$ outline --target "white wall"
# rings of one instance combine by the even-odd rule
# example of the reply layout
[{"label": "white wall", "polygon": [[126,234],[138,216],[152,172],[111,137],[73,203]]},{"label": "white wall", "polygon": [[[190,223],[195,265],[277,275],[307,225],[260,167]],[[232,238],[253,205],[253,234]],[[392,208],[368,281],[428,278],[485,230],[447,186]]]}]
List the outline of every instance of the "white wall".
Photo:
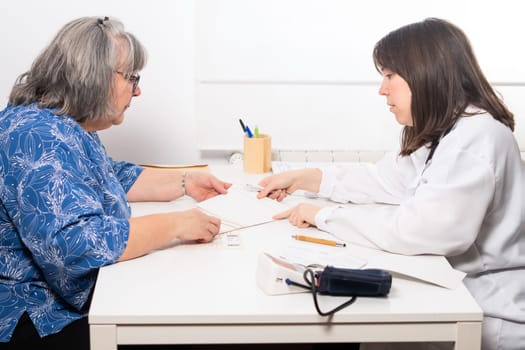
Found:
[{"label": "white wall", "polygon": [[379,78],[372,65],[371,50],[376,41],[389,31],[407,23],[433,16],[449,19],[463,28],[471,40],[485,73],[516,114],[517,124],[516,134],[525,149],[525,50],[521,44],[524,28],[518,0],[487,1],[443,0],[439,2],[419,2],[410,0],[362,2],[335,0],[155,0],[147,2],[135,0],[92,0],[88,2],[26,0],[0,1],[0,45],[2,52],[0,71],[0,104],[4,106],[15,78],[29,67],[33,59],[65,22],[84,15],[117,17],[146,45],[150,58],[148,64],[141,74],[142,95],[134,100],[123,125],[100,133],[109,153],[115,158],[148,163],[177,164],[198,162],[217,153],[208,152],[215,149],[230,151],[242,148],[242,135],[237,119],[242,117],[271,135],[275,149],[356,149],[379,150],[396,147],[399,128],[377,93]]},{"label": "white wall", "polygon": [[117,159],[124,159],[142,163],[186,163],[196,161],[200,156],[195,138],[194,107],[194,5],[192,0],[99,0],[79,1],[57,0],[1,0],[0,7],[2,18],[0,25],[0,47],[2,59],[0,66],[0,105],[4,107],[13,83],[18,75],[27,70],[35,57],[52,38],[63,24],[72,19],[83,16],[112,16],[121,19],[129,31],[135,34],[148,50],[149,62],[141,74],[142,95],[134,99],[123,124],[100,133],[110,154]]},{"label": "white wall", "polygon": [[[273,0],[257,1],[235,0],[200,0],[196,9],[196,116],[199,146],[203,149],[235,149],[241,147],[242,135],[237,120],[240,116],[253,128],[256,124],[264,132],[271,135],[274,148],[283,149],[346,150],[383,150],[397,147],[400,128],[385,105],[385,98],[378,95],[379,76],[372,63],[372,53],[375,43],[388,32],[402,25],[430,17],[441,17],[456,23],[467,32],[487,76],[509,105],[524,121],[522,97],[525,93],[525,46],[516,44],[524,28],[515,1],[501,1],[496,8],[494,1],[469,1],[443,0],[436,2],[405,0],[359,2],[340,0]],[[518,131],[525,147],[525,128],[518,118]]]}]

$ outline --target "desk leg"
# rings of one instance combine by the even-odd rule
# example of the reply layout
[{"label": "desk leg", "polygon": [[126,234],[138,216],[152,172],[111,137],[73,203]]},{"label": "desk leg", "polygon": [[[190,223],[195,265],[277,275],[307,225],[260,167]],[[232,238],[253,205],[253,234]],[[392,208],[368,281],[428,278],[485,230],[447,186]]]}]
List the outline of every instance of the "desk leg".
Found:
[{"label": "desk leg", "polygon": [[117,350],[117,340],[116,325],[90,325],[90,346],[91,350]]},{"label": "desk leg", "polygon": [[457,338],[455,344],[454,350],[477,350],[481,349],[481,342],[482,322],[459,322],[457,326]]}]

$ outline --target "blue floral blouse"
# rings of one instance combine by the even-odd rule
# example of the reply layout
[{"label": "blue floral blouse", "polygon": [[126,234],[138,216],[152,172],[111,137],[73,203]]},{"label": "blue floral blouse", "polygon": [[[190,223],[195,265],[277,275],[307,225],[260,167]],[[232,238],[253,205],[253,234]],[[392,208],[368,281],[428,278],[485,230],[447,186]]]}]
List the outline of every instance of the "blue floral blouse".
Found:
[{"label": "blue floral blouse", "polygon": [[125,248],[128,239],[131,210],[125,195],[142,171],[141,167],[129,163],[113,161],[107,154],[96,132],[88,133],[74,120],[68,116],[56,116],[50,109],[39,109],[36,104],[25,106],[7,106],[0,115],[0,343],[9,341],[19,319],[24,312],[28,313],[40,335],[44,336],[58,332],[73,321],[87,316],[90,296],[100,267],[116,262]]}]

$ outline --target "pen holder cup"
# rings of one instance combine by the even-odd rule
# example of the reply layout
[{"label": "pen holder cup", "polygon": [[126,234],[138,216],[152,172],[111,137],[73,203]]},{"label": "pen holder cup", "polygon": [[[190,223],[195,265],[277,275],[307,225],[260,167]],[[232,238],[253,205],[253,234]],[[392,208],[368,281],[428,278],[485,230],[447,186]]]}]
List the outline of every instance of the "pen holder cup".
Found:
[{"label": "pen holder cup", "polygon": [[244,171],[248,173],[263,173],[271,171],[271,137],[264,134],[260,134],[259,137],[244,137],[244,144],[243,148],[244,152],[243,159],[244,157]]}]

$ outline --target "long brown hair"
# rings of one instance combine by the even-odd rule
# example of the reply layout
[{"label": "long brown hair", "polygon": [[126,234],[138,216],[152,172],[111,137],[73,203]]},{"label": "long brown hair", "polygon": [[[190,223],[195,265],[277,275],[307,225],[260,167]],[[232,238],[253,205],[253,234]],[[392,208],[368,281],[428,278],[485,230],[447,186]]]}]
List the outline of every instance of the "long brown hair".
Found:
[{"label": "long brown hair", "polygon": [[377,43],[373,52],[374,63],[377,70],[388,69],[400,75],[408,84],[412,93],[411,108],[414,126],[405,126],[402,133],[400,155],[408,155],[424,145],[437,141],[446,130],[451,128],[461,115],[468,115],[465,109],[469,106],[474,106],[489,113],[497,120],[514,131],[514,117],[495,92],[481,70],[469,41],[463,31],[456,26],[442,19],[430,18],[423,21],[407,25],[391,32]]}]

